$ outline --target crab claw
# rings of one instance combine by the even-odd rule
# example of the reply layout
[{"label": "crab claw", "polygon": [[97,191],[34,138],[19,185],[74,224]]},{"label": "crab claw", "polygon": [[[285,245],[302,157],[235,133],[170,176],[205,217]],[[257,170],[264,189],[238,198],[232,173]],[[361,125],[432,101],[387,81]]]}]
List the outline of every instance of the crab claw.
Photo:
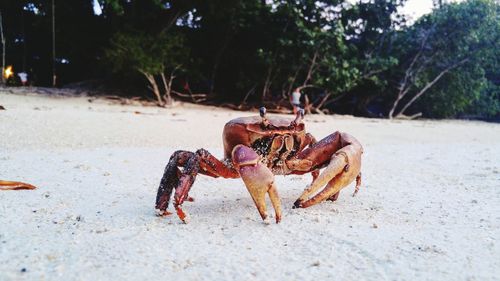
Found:
[{"label": "crab claw", "polygon": [[274,183],[274,175],[266,166],[260,163],[260,157],[255,151],[248,147],[243,145],[237,145],[232,152],[232,156],[233,164],[238,168],[240,175],[244,182],[263,220],[266,221],[267,217],[267,211],[265,199],[266,192],[268,194],[275,211],[276,224],[281,221],[281,204],[276,187]]}]

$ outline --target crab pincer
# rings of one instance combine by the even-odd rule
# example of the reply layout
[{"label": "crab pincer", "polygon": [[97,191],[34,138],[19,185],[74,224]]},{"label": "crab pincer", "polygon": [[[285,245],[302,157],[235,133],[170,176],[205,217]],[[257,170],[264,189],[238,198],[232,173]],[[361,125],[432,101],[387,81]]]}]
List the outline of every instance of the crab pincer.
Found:
[{"label": "crab pincer", "polygon": [[281,222],[281,203],[274,180],[274,175],[268,167],[260,163],[260,156],[252,149],[243,145],[236,145],[232,152],[232,158],[234,166],[238,168],[241,177],[255,204],[262,219],[266,222],[267,216],[267,209],[265,199],[266,192],[268,194],[271,202],[275,210],[275,215],[276,223]]}]

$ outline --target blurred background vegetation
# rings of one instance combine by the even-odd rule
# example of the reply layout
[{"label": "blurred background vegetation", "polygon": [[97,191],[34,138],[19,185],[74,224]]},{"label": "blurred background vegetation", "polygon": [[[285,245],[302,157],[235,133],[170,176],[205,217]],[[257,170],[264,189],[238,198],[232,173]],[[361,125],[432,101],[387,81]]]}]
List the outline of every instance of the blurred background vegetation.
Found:
[{"label": "blurred background vegetation", "polygon": [[[472,0],[455,3],[436,2],[432,12],[411,23],[399,10],[405,0],[373,0],[369,1],[255,0],[98,0],[2,0],[0,5],[2,46],[5,55],[4,66],[12,65],[15,72],[28,72],[30,85],[38,86],[79,87],[126,95],[143,96],[154,100],[160,105],[167,105],[176,100],[229,105],[240,108],[264,105],[274,109],[289,108],[288,96],[298,87],[302,90],[305,109],[313,113],[337,113],[377,117],[500,118],[500,3],[495,0]],[[7,83],[16,84],[14,77]]]}]

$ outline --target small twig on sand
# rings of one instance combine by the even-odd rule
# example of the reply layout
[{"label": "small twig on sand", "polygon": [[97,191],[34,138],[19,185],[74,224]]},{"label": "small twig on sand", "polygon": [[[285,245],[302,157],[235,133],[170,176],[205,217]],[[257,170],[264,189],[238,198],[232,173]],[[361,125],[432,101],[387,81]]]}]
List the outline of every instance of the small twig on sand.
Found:
[{"label": "small twig on sand", "polygon": [[172,93],[180,97],[186,98],[190,98],[194,101],[192,102],[198,103],[206,100],[207,99],[206,96],[208,95],[204,94],[185,94],[172,90],[171,91]]},{"label": "small twig on sand", "polygon": [[399,114],[395,117],[395,119],[406,120],[412,120],[418,118],[422,116],[422,113],[421,112],[408,116],[409,115]]}]

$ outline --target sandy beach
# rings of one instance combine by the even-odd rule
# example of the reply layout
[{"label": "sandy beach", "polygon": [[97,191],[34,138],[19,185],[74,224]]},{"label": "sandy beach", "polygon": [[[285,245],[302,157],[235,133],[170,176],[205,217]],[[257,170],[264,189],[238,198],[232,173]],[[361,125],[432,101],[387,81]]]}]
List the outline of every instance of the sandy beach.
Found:
[{"label": "sandy beach", "polygon": [[500,280],[500,124],[472,121],[409,121],[356,118],[348,116],[305,116],[306,127],[318,140],[337,130],[349,132],[364,145],[363,184],[357,196],[351,197],[354,185],[343,190],[337,202],[324,202],[307,209],[291,209],[292,204],[311,179],[311,175],[275,177],[283,206],[283,221],[279,224],[263,224],[242,181],[198,177],[190,193],[196,200],[183,206],[190,215],[190,224],[183,224],[176,216],[156,217],[154,210],[156,191],[165,166],[172,152],[179,149],[193,150],[204,148],[222,158],[222,127],[231,118],[258,114],[188,104],[167,108],[121,105],[102,99],[9,93],[0,91],[0,103],[6,110],[0,110],[0,179],[30,182],[39,188],[32,191],[0,191],[0,280],[351,280]]}]

